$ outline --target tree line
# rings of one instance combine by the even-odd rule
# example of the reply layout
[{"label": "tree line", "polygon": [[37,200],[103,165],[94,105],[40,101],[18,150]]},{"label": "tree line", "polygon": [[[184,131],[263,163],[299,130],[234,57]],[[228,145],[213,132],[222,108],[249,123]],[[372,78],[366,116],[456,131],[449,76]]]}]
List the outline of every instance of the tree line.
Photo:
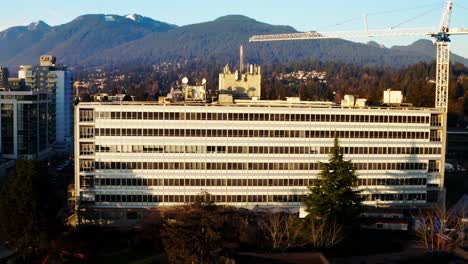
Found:
[{"label": "tree line", "polygon": [[[339,103],[345,94],[349,94],[368,99],[369,105],[378,105],[382,102],[383,91],[389,89],[402,91],[406,102],[418,107],[434,107],[436,66],[435,62],[422,62],[403,68],[395,68],[384,66],[363,66],[333,62],[324,62],[311,59],[298,62],[283,64],[267,64],[262,67],[262,99],[271,100],[283,100],[287,97],[299,97],[303,100],[316,101],[330,100]],[[117,68],[113,67],[107,67],[102,69],[109,79],[103,92],[111,93],[125,93],[135,96],[137,101],[156,100],[160,96],[165,96],[176,83],[186,76],[193,82],[206,78],[208,92],[215,96],[217,90],[219,73],[224,65],[218,61],[193,60],[178,64],[170,64],[156,67],[152,65],[133,66],[129,65]],[[450,66],[449,111],[455,119],[463,120],[468,114],[468,68],[458,62]],[[327,73],[325,82],[317,79],[300,80],[276,78],[281,74],[285,74],[300,70],[305,71],[323,71]],[[93,70],[80,70],[76,75],[78,80],[87,80],[92,74]],[[113,80],[112,76],[123,75],[127,77],[117,80]]]}]

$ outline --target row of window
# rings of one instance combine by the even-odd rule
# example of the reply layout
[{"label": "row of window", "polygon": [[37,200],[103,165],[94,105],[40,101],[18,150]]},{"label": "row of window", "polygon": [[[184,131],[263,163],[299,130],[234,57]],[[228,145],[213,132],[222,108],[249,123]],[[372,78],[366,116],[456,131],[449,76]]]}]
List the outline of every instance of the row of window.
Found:
[{"label": "row of window", "polygon": [[[80,143],[80,155],[94,154],[94,152],[101,153],[177,153],[217,153],[240,154],[326,154],[330,153],[332,147],[304,146],[191,146],[169,145],[95,145],[92,143]],[[441,154],[441,148],[421,147],[341,147],[343,154]]]},{"label": "row of window", "polygon": [[[177,203],[192,203],[199,199],[199,195],[95,195],[95,202],[117,202],[140,203],[158,203],[162,202]],[[206,199],[220,203],[241,203],[252,202],[256,203],[271,202],[301,202],[304,197],[303,195],[211,195]]]},{"label": "row of window", "polygon": [[[202,129],[156,129],[104,128],[95,128],[95,136],[130,136],[179,137],[230,137],[237,138],[242,137],[263,138],[267,137],[274,138],[333,138],[336,134],[338,138],[354,138],[377,139],[429,139],[429,135],[432,141],[439,141],[440,138],[436,131],[431,131],[431,135],[427,132],[390,131],[332,131],[286,130],[256,130]],[[81,131],[82,125],[80,131],[80,138],[92,138],[93,136],[88,129]]]},{"label": "row of window", "polygon": [[380,193],[381,194],[360,194],[361,198],[365,201],[409,201],[407,202],[416,201],[425,201],[426,199],[426,193],[388,193],[384,194]]},{"label": "row of window", "polygon": [[[283,121],[287,122],[291,121],[300,122],[349,122],[382,123],[429,123],[430,120],[428,116],[421,116],[367,115],[335,114],[305,114],[283,113],[220,113],[168,112],[96,112],[97,118],[102,119],[111,119],[116,120],[120,119],[129,120],[198,120],[203,121],[207,120],[238,121]],[[83,121],[90,121],[89,114],[86,110],[82,109],[83,117]]]},{"label": "row of window", "polygon": [[[210,162],[102,162],[91,160],[80,160],[80,172],[93,171],[94,169],[101,170],[178,170],[320,170],[320,163],[272,163],[250,162],[241,163],[235,162],[222,162],[218,163]],[[352,166],[357,170],[427,170],[427,163],[418,163],[414,162],[402,163],[387,163],[382,162],[378,163],[352,163]]]},{"label": "row of window", "polygon": [[[119,202],[128,203],[159,203],[163,202],[170,203],[193,203],[200,197],[196,195],[115,195],[117,194],[109,195],[100,194],[95,196],[95,202],[121,203]],[[211,195],[207,198],[216,203],[258,203],[281,202],[302,202],[306,195]],[[392,194],[363,194],[361,196],[364,201],[416,201],[414,200],[422,201],[426,200],[426,193],[407,193],[403,194],[399,193],[394,193]]]},{"label": "row of window", "polygon": [[122,179],[112,178],[108,178],[104,179],[95,179],[95,186],[309,186],[314,184],[315,179],[144,179],[126,178]]},{"label": "row of window", "polygon": [[357,182],[358,186],[407,186],[422,185],[426,185],[427,181],[426,178],[359,178]]},{"label": "row of window", "polygon": [[[157,179],[115,178],[102,178],[100,179],[95,179],[95,186],[286,186],[311,186],[316,183],[316,179]],[[390,186],[399,185],[403,186],[426,185],[426,178],[395,178],[391,179],[383,178],[366,178],[364,179],[358,179],[358,186]]]}]

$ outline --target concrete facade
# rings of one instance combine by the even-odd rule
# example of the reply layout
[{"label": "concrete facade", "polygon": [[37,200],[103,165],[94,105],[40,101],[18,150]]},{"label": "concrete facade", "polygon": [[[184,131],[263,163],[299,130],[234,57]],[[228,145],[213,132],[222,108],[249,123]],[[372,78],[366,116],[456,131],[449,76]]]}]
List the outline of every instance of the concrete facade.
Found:
[{"label": "concrete facade", "polygon": [[248,65],[241,70],[231,71],[228,65],[223,68],[223,72],[219,74],[219,88],[220,94],[232,94],[235,99],[245,99],[256,98],[260,99],[261,95],[261,71],[260,66],[254,65]]},{"label": "concrete facade", "polygon": [[144,209],[190,203],[201,192],[209,192],[216,203],[248,208],[267,206],[298,208],[320,171],[319,162],[327,162],[334,133],[338,133],[345,157],[354,163],[359,180],[357,184],[366,205],[401,206],[428,205],[438,202],[443,185],[445,144],[446,140],[442,127],[444,114],[436,109],[420,108],[359,108],[318,105],[306,102],[268,101],[246,101],[229,105],[177,105],[141,102],[105,103],[80,103],[75,109],[75,183],[78,205],[96,209],[123,208]]}]

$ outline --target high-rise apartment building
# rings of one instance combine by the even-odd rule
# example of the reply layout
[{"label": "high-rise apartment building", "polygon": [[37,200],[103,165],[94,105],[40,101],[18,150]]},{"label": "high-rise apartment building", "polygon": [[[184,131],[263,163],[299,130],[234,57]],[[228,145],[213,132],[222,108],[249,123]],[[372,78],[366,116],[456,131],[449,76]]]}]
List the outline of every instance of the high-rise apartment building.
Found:
[{"label": "high-rise apartment building", "polygon": [[52,92],[53,98],[51,109],[55,109],[53,118],[55,122],[53,129],[55,132],[54,138],[55,142],[55,150],[58,155],[70,155],[73,151],[73,136],[72,131],[73,123],[73,106],[72,83],[72,74],[65,66],[55,65],[56,58],[48,55],[44,55],[40,57],[40,62],[39,66],[21,66],[18,74],[20,78],[25,80],[26,87],[34,91],[46,89]]},{"label": "high-rise apartment building", "polygon": [[358,184],[365,204],[401,206],[426,205],[436,203],[443,185],[445,136],[442,125],[443,112],[435,109],[401,108],[342,107],[338,105],[297,101],[238,101],[232,104],[165,104],[145,102],[96,103],[80,103],[75,109],[75,182],[78,207],[86,206],[89,212],[109,212],[99,217],[126,218],[125,213],[110,214],[120,210],[145,209],[193,202],[198,193],[207,191],[216,203],[251,208],[258,206],[274,206],[298,208],[310,185],[314,184],[320,169],[319,162],[327,162],[335,133],[339,137],[346,159],[351,159],[359,179]]}]

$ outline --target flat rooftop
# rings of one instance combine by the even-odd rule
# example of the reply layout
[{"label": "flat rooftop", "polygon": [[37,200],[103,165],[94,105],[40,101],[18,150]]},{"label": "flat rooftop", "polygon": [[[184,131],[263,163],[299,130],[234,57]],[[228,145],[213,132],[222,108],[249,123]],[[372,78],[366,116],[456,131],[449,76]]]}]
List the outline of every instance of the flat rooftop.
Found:
[{"label": "flat rooftop", "polygon": [[386,106],[346,107],[332,102],[322,101],[297,101],[275,100],[237,100],[233,103],[225,103],[215,102],[211,103],[191,101],[192,102],[180,102],[172,103],[166,102],[164,103],[156,101],[126,101],[104,102],[80,102],[80,105],[127,105],[144,106],[148,105],[169,106],[195,106],[218,107],[222,106],[227,107],[285,107],[310,108],[321,108],[344,109],[361,109],[384,110],[418,111],[437,112],[443,112],[443,110],[434,108],[424,107],[400,106]]}]

